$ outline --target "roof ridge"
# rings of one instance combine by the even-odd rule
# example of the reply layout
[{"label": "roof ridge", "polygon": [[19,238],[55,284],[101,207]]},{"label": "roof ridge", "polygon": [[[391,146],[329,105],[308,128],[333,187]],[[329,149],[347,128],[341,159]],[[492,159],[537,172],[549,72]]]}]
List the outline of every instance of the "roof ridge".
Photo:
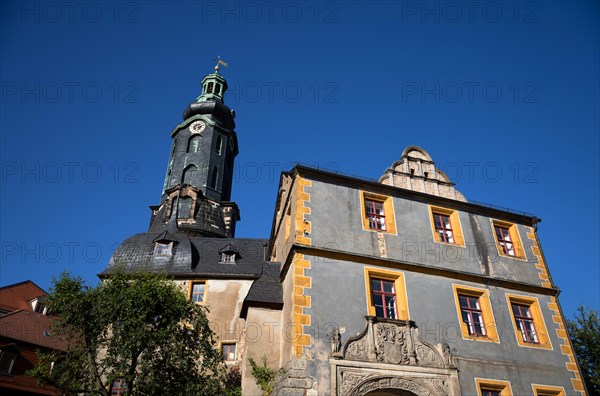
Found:
[{"label": "roof ridge", "polygon": [[27,280],[4,286],[0,287],[0,291],[10,288],[26,284],[26,283],[30,283],[32,284],[41,290],[46,294],[48,294],[47,291],[42,288],[34,282],[33,281],[29,279],[30,280]]}]

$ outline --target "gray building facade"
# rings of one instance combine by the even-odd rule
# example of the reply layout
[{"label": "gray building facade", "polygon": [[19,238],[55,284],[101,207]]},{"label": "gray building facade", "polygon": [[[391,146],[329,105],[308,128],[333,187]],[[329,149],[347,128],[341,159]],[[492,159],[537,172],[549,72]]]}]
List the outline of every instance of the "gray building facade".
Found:
[{"label": "gray building facade", "polygon": [[437,170],[429,154],[421,148],[410,146],[377,182],[368,181],[300,166],[282,176],[270,244],[270,259],[282,262],[281,277],[284,297],[283,320],[292,322],[294,331],[283,340],[281,363],[306,358],[307,392],[341,395],[568,395],[585,393],[558,301],[558,289],[552,282],[539,243],[536,230],[541,220],[532,215],[512,213],[468,202],[441,171]]},{"label": "gray building facade", "polygon": [[281,174],[273,219],[270,239],[235,239],[235,225],[241,213],[231,198],[234,163],[238,150],[233,111],[223,103],[227,84],[217,69],[202,80],[202,94],[185,109],[182,122],[171,132],[172,142],[160,205],[153,206],[149,230],[123,241],[102,276],[107,276],[117,264],[129,270],[160,270],[172,276],[195,302],[207,305],[226,363],[241,370],[243,395],[261,395],[247,360],[266,357],[269,367],[281,370],[273,384],[274,395],[465,395],[496,396],[519,395],[585,395],[585,391],[558,301],[559,290],[552,282],[536,233],[540,220],[532,215],[514,213],[471,203],[459,192],[422,147],[408,146],[377,182],[300,166]]}]

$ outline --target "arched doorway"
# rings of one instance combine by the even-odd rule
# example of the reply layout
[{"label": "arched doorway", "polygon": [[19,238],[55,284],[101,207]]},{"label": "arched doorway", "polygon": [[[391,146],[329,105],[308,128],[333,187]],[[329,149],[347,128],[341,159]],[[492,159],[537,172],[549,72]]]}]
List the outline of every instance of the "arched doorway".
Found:
[{"label": "arched doorway", "polygon": [[377,390],[370,392],[369,392],[364,396],[418,396],[414,393],[409,391],[398,389],[379,389],[381,390]]},{"label": "arched doorway", "polygon": [[423,379],[422,380],[403,377],[382,377],[375,376],[368,377],[356,384],[347,394],[349,396],[447,396],[447,389],[443,391],[438,390],[433,382]]}]

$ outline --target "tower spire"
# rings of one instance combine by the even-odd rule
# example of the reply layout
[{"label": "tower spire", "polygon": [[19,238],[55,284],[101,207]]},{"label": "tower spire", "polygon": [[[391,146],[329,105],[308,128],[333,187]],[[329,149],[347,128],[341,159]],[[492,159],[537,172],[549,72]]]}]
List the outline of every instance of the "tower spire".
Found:
[{"label": "tower spire", "polygon": [[219,74],[220,66],[228,67],[228,63],[221,59],[219,54],[215,60],[216,64],[214,69],[214,73],[208,74],[202,81],[202,94],[197,98],[197,102],[216,101],[223,102],[224,94],[228,87],[225,79]]},{"label": "tower spire", "polygon": [[235,233],[235,225],[239,218],[239,211],[236,204],[230,201],[233,181],[234,160],[238,153],[233,111],[223,103],[227,85],[225,78],[218,73],[219,67],[228,65],[219,56],[216,61],[215,71],[202,79],[202,94],[194,101],[189,104],[183,113],[184,122],[178,125],[171,135],[173,141],[161,198],[161,204],[153,210],[150,230],[168,227],[196,235],[223,237],[233,237]]}]

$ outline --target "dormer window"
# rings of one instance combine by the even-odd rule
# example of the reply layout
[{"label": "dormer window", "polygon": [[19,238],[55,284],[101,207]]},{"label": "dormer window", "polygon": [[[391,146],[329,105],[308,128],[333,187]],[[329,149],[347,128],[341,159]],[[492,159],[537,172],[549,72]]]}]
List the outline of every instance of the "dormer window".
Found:
[{"label": "dormer window", "polygon": [[154,255],[157,256],[171,256],[172,254],[172,247],[173,243],[171,242],[156,242],[155,244]]},{"label": "dormer window", "polygon": [[15,344],[10,344],[0,349],[0,374],[7,375],[11,375],[18,355],[20,351]]},{"label": "dormer window", "polygon": [[218,252],[222,255],[221,256],[220,263],[227,264],[234,264],[236,263],[236,259],[240,259],[241,257],[238,251],[234,248],[232,244],[228,244]]},{"label": "dormer window", "polygon": [[222,253],[222,257],[221,261],[224,263],[235,263],[235,253],[231,252],[225,252],[227,253]]},{"label": "dormer window", "polygon": [[46,314],[47,308],[46,309],[45,299],[42,295],[41,297],[37,297],[30,301],[30,303],[31,307],[34,312],[42,314]]}]

